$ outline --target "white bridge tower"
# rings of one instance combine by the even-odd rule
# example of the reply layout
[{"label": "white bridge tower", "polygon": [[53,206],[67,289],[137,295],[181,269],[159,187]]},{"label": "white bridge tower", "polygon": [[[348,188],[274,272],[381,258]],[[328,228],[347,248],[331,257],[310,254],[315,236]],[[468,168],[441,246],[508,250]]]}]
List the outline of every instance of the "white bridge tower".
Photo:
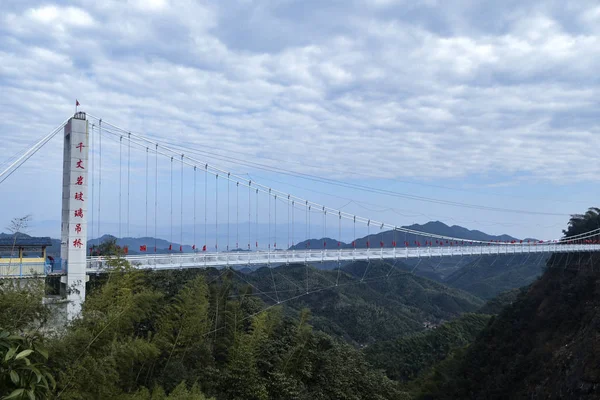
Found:
[{"label": "white bridge tower", "polygon": [[64,127],[63,179],[62,196],[61,245],[61,258],[66,268],[67,274],[61,278],[62,288],[68,299],[67,313],[70,320],[78,316],[85,298],[87,277],[86,272],[87,230],[88,229],[87,216],[89,199],[88,194],[88,156],[89,144],[88,123],[85,112],[76,112]]}]

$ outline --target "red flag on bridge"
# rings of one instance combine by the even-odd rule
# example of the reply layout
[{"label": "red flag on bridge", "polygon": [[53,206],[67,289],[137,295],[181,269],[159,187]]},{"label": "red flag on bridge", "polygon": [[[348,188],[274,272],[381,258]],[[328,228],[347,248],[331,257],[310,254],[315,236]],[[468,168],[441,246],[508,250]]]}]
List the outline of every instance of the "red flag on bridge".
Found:
[{"label": "red flag on bridge", "polygon": [[203,245],[202,250],[204,252],[207,250],[206,245]]},{"label": "red flag on bridge", "polygon": [[76,107],[80,106],[80,104],[76,98]]},{"label": "red flag on bridge", "polygon": [[140,250],[141,252],[145,252],[147,250],[147,246],[145,245],[140,245]]}]

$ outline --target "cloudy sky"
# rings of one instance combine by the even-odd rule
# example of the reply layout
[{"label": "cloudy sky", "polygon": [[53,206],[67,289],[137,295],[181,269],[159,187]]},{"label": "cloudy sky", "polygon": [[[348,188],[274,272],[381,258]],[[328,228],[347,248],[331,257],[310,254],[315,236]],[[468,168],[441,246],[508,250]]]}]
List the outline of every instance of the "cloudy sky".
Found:
[{"label": "cloudy sky", "polygon": [[[508,233],[518,236],[557,237],[571,214],[597,204],[600,167],[597,155],[599,137],[600,5],[595,1],[438,1],[434,0],[256,1],[249,0],[209,2],[179,0],[81,1],[66,2],[3,0],[0,4],[0,166],[72,115],[76,97],[84,110],[124,128],[198,151],[197,157],[269,185],[353,213],[401,225],[435,219],[493,233]],[[60,221],[60,193],[61,141],[57,137],[0,187],[2,193],[0,219],[4,226],[11,217],[32,212],[36,221]],[[230,158],[395,192],[393,196],[324,184],[239,163]],[[475,209],[406,198],[402,194],[529,212],[523,213]],[[142,167],[134,170],[133,182],[144,180]],[[108,204],[117,194],[105,185]]]}]

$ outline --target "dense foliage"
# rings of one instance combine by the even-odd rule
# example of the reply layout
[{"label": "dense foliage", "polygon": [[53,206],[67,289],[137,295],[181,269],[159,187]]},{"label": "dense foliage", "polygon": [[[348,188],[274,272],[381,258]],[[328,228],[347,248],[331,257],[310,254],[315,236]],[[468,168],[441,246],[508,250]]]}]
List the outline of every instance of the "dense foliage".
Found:
[{"label": "dense foliage", "polygon": [[477,313],[492,315],[498,314],[506,307],[512,304],[517,300],[519,295],[523,293],[527,290],[527,285],[526,287],[515,289],[509,290],[501,293],[494,298],[485,303],[484,306],[479,309]]},{"label": "dense foliage", "polygon": [[0,330],[0,391],[3,400],[26,398],[31,399],[48,397],[55,386],[55,381],[47,365],[48,353],[42,346],[38,337],[34,335],[11,335],[8,331]]},{"label": "dense foliage", "polygon": [[[124,253],[113,237],[94,249],[101,254],[113,255],[108,273],[92,277],[88,285],[89,293],[80,318],[61,328],[43,303],[44,288],[39,281],[0,281],[0,400],[27,399],[205,400],[210,399],[382,399],[598,398],[600,385],[600,360],[598,356],[600,323],[598,308],[600,280],[595,272],[600,260],[590,253],[561,254],[551,257],[544,276],[526,289],[512,289],[533,281],[542,268],[522,256],[493,262],[461,258],[436,278],[455,287],[411,274],[412,265],[359,262],[329,271],[299,264],[249,271],[205,269],[152,272],[135,270],[119,256]],[[573,216],[565,233],[571,235],[595,229],[600,221],[600,209],[593,208],[583,215]],[[505,289],[511,289],[486,302],[460,288],[488,299]]]},{"label": "dense foliage", "polygon": [[[461,398],[484,399],[522,398],[577,399],[597,399],[600,395],[600,343],[597,333],[600,329],[598,306],[600,279],[589,269],[578,270],[553,268],[547,270],[543,277],[527,290],[519,295],[517,300],[503,310],[468,348],[459,351],[438,365],[424,377],[420,379],[417,392],[420,399],[452,399]],[[593,264],[597,268],[599,260],[595,259]]]},{"label": "dense foliage", "polygon": [[564,236],[571,236],[591,231],[600,229],[600,208],[595,207],[591,207],[585,214],[576,214],[572,215],[568,223],[567,229],[563,230]]},{"label": "dense foliage", "polygon": [[[307,309],[287,316],[280,305],[265,308],[265,303],[251,292],[250,286],[233,280],[230,271],[198,273],[190,279],[179,279],[177,274],[152,274],[131,269],[116,258],[115,269],[94,285],[84,305],[81,318],[72,323],[62,335],[48,335],[36,339],[48,348],[49,356],[43,367],[56,381],[56,389],[49,377],[46,391],[38,390],[33,398],[90,399],[205,399],[211,397],[218,399],[392,399],[403,398],[398,385],[370,366],[360,351],[322,332],[314,331],[310,324],[311,316]],[[21,335],[36,322],[35,312],[28,312],[28,323],[16,329]],[[0,318],[10,319],[2,310],[12,299],[6,296],[0,310]],[[5,387],[3,395],[15,389],[14,385]],[[10,371],[1,376],[11,378]],[[30,308],[35,309],[33,303],[27,303]]]},{"label": "dense foliage", "polygon": [[542,275],[545,263],[548,258],[548,254],[532,255],[522,255],[498,257],[491,256],[475,257],[473,261],[441,280],[445,284],[466,291],[484,299],[491,299],[503,292],[529,285]]},{"label": "dense foliage", "polygon": [[[313,324],[315,328],[357,345],[364,345],[381,340],[388,340],[397,336],[423,331],[426,326],[437,325],[446,320],[454,318],[465,312],[474,312],[483,305],[482,300],[459,290],[453,289],[436,282],[406,272],[387,264],[378,263],[356,262],[345,267],[338,276],[338,271],[324,271],[313,268],[307,270],[310,281],[309,287],[326,287],[339,282],[335,290],[316,291],[309,296],[302,296],[287,305],[288,309],[299,311],[303,308],[309,308],[313,316]],[[261,290],[272,291],[269,269],[262,269],[243,278]],[[301,265],[291,265],[277,268],[278,274],[283,274],[294,282],[302,282],[307,268]],[[284,279],[280,279],[277,283],[280,288],[293,290],[280,295],[281,299],[305,293]]]},{"label": "dense foliage", "polygon": [[391,341],[381,341],[365,349],[367,359],[374,367],[384,369],[388,377],[395,380],[407,381],[415,378],[424,370],[429,368],[446,357],[453,349],[465,346],[471,343],[485,327],[490,319],[490,315],[476,314],[465,314],[460,318],[442,325],[435,329],[417,334],[401,337]]}]

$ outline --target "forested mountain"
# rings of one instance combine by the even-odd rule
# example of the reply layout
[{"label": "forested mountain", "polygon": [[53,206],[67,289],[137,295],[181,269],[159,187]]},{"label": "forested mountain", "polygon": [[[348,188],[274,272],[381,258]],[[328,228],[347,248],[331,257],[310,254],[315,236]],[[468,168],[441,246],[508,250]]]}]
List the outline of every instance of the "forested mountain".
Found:
[{"label": "forested mountain", "polygon": [[[338,271],[324,271],[302,265],[264,268],[245,274],[240,271],[208,269],[151,272],[133,270],[117,257],[112,262],[116,269],[110,273],[92,277],[82,317],[57,336],[24,336],[34,352],[29,355],[41,372],[56,379],[56,389],[50,377],[36,390],[48,399],[59,392],[64,399],[203,399],[210,397],[221,399],[387,399],[409,398],[400,385],[370,365],[358,348],[378,341],[425,330],[481,306],[483,302],[474,296],[407,273],[388,264],[357,263]],[[48,311],[35,290],[0,291],[0,321],[10,321],[16,313],[23,316],[16,325],[4,324],[6,332],[23,333],[34,324],[44,324]],[[21,384],[8,381],[2,386],[5,393],[18,389]],[[35,353],[42,343],[48,350],[48,361],[44,362],[46,350]]]},{"label": "forested mountain", "polygon": [[[247,273],[230,270],[227,278],[232,288],[246,287],[266,304],[283,303],[285,315],[295,316],[305,308],[311,310],[311,324],[316,329],[356,345],[362,345],[397,336],[420,331],[457,317],[463,313],[476,311],[484,304],[482,300],[470,294],[406,272],[387,264],[356,262],[339,271],[327,271],[304,265],[294,264],[272,268],[263,268]],[[152,273],[148,284],[169,294],[173,294],[183,284],[199,275],[206,276],[209,280],[218,278],[220,272],[214,269],[204,270],[158,271]],[[105,277],[92,277],[91,287],[103,285]]]},{"label": "forested mountain", "polygon": [[[527,288],[509,290],[486,302],[471,293],[410,273],[416,266],[402,263],[356,262],[331,270],[296,264],[250,270],[220,269],[194,269],[167,271],[135,271],[118,255],[111,260],[112,270],[91,277],[81,318],[62,328],[51,324],[51,309],[41,302],[45,288],[32,282],[27,288],[2,282],[0,297],[0,396],[15,398],[108,399],[126,400],[285,399],[411,399],[598,398],[600,385],[599,318],[600,256],[583,253],[566,257],[557,254],[549,259],[544,276]],[[510,259],[497,270],[490,266],[463,264],[447,281],[476,292],[478,281],[497,292],[506,281],[516,285],[520,279],[510,277]],[[116,254],[122,252],[112,240],[103,249]]]},{"label": "forested mountain", "polygon": [[490,299],[502,292],[529,285],[542,274],[548,255],[541,254],[540,256],[517,255],[511,256],[474,258],[464,266],[442,279],[441,282],[453,287],[458,288],[485,299]]},{"label": "forested mountain", "polygon": [[[16,392],[15,399],[30,390],[35,398],[87,399],[179,399],[202,400],[210,397],[218,399],[403,399],[399,385],[369,365],[359,350],[312,328],[310,311],[286,312],[283,305],[267,305],[258,297],[251,294],[252,286],[237,282],[231,270],[195,270],[196,274],[149,273],[126,268],[116,270],[92,283],[81,317],[58,335],[40,336],[39,325],[43,326],[48,310],[42,305],[40,292],[29,289],[0,290],[0,353],[5,361],[0,372],[0,396]],[[45,378],[30,389],[31,380],[38,372]],[[19,365],[26,356],[28,365]],[[8,374],[11,368],[19,371]]]},{"label": "forested mountain", "polygon": [[394,340],[382,340],[365,349],[366,359],[376,368],[382,368],[391,379],[403,381],[407,381],[415,378],[422,372],[445,358],[451,350],[465,346],[471,343],[486,326],[491,316],[483,314],[474,314],[468,313],[457,319],[442,325],[433,330],[429,330],[421,333],[398,337]]},{"label": "forested mountain", "polygon": [[[434,280],[449,286],[463,290],[483,299],[490,299],[502,292],[528,285],[541,275],[548,256],[542,255],[519,255],[499,257],[493,256],[475,256],[432,258],[424,257],[420,259],[402,259],[396,260],[396,265],[407,271],[414,271],[416,275]],[[466,240],[493,240],[510,241],[518,239],[508,235],[489,235],[481,231],[471,230],[458,226],[449,226],[438,221],[434,221],[421,225],[416,224],[406,227],[425,232],[462,238]],[[420,236],[386,231],[356,239],[354,245],[358,248],[366,248],[368,242],[374,252],[378,250],[381,242],[389,247],[394,240],[401,251],[404,247],[404,242],[408,242],[409,246],[414,247],[416,242],[423,244],[430,239]],[[340,242],[338,248],[338,241],[332,238],[309,239],[292,247],[298,249],[335,249],[339,248],[348,249],[353,248],[352,243]],[[314,264],[321,269],[334,269],[338,267],[337,263]]]},{"label": "forested mountain", "polygon": [[[311,287],[330,287],[337,282],[339,286],[333,290],[318,291],[308,296],[302,296],[287,305],[293,310],[310,309],[313,316],[313,324],[315,328],[356,344],[366,344],[400,335],[421,331],[428,326],[435,326],[446,320],[454,318],[465,312],[473,312],[483,304],[482,300],[472,295],[398,269],[389,264],[357,262],[344,267],[339,275],[337,271],[327,271],[310,268],[308,272]],[[282,290],[293,290],[280,297],[285,298],[301,295],[305,289],[295,288],[277,275],[284,276],[297,283],[304,284],[307,268],[303,265],[291,265],[276,268],[276,282]],[[246,277],[256,287],[273,294],[273,286],[269,277],[270,271],[265,267]]]},{"label": "forested mountain", "polygon": [[[555,254],[548,260],[546,272],[528,288],[510,291],[487,303],[480,311],[487,312],[500,312],[468,347],[456,351],[410,385],[413,398],[424,399],[455,399],[459,398],[482,399],[527,398],[562,399],[596,399],[600,397],[600,342],[597,334],[600,330],[600,298],[598,289],[600,285],[600,256],[595,253],[576,253],[566,257],[562,254]],[[600,218],[599,208],[591,208],[587,213],[572,216],[565,234],[574,235],[597,229]]]},{"label": "forested mountain", "polygon": [[600,343],[597,333],[600,329],[599,296],[600,278],[597,273],[600,260],[597,256],[583,255],[585,262],[581,268],[578,261],[569,265],[551,268],[526,291],[522,292],[516,301],[506,307],[465,351],[461,351],[437,366],[420,383],[420,398],[433,399],[455,399],[459,398],[488,399],[520,398],[571,399],[597,399],[600,395]]}]

